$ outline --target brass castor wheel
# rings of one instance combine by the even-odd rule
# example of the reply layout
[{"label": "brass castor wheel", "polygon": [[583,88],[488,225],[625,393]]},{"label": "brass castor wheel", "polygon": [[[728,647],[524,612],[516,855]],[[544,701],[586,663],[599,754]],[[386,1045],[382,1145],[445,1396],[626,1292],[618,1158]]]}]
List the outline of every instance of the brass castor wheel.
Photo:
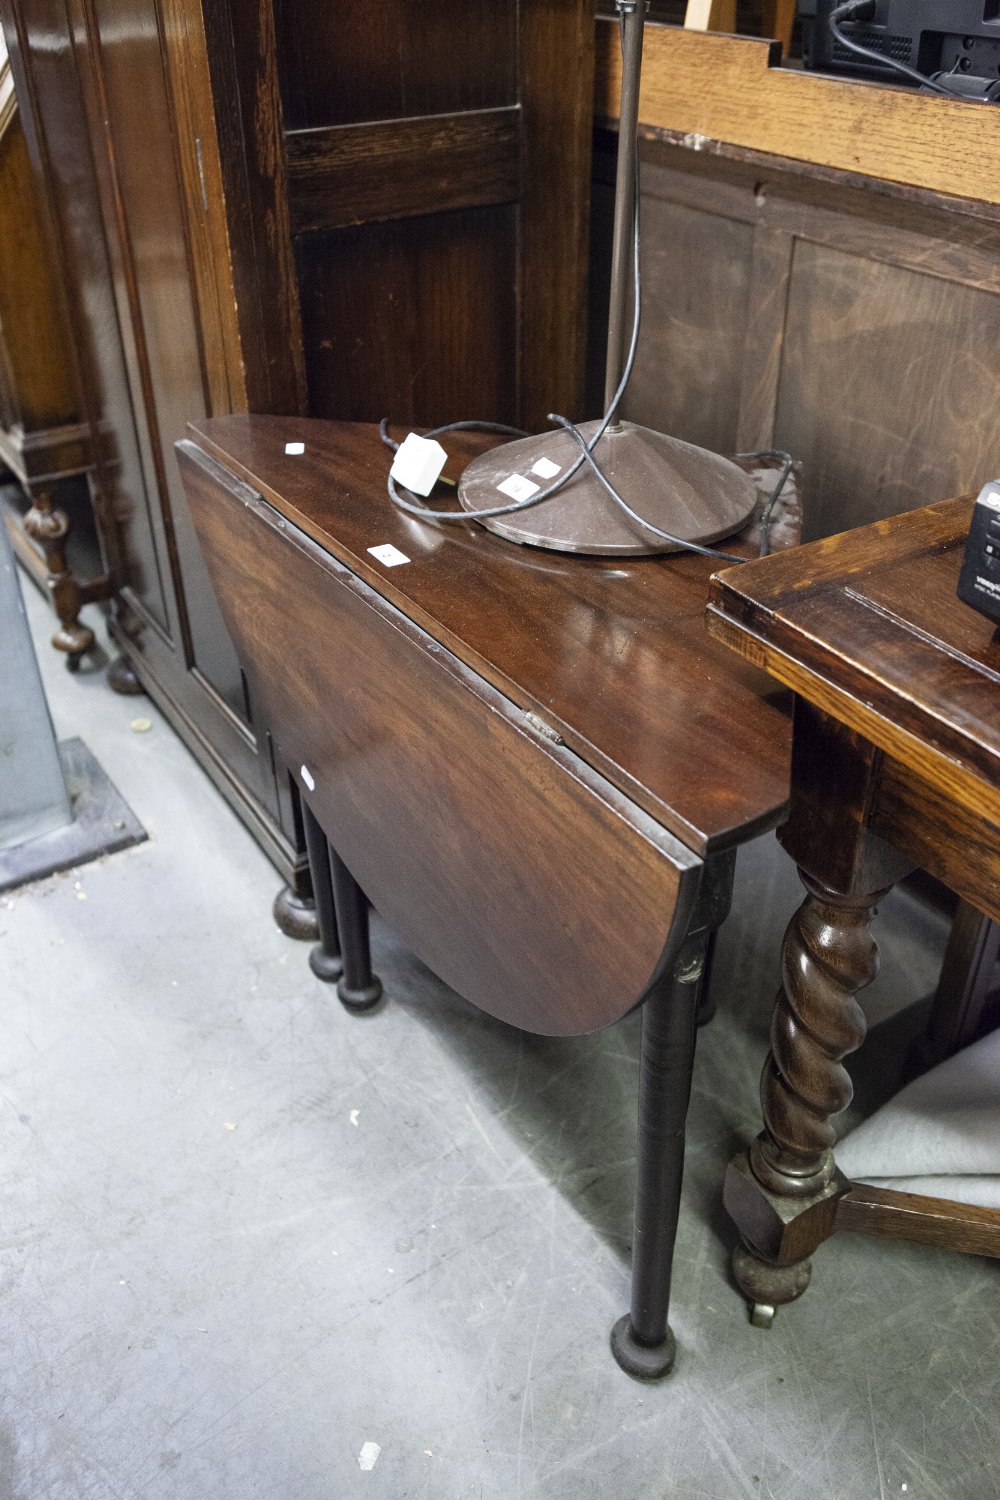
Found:
[{"label": "brass castor wheel", "polygon": [[793,1301],[802,1295],[809,1285],[812,1267],[808,1259],[786,1266],[781,1266],[762,1260],[742,1239],[734,1249],[732,1257],[732,1271],[737,1284],[749,1301],[751,1325],[769,1330],[773,1325],[778,1307]]},{"label": "brass castor wheel", "polygon": [[750,1319],[752,1326],[764,1329],[770,1329],[773,1325],[776,1314],[776,1309],[774,1305],[763,1303],[752,1303],[750,1310]]}]

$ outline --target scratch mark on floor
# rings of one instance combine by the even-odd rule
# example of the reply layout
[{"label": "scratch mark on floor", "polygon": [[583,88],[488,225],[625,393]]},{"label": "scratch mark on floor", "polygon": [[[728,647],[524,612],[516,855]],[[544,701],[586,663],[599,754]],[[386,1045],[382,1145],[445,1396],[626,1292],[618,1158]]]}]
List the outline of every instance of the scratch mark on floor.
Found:
[{"label": "scratch mark on floor", "polygon": [[878,1475],[880,1500],[886,1500],[885,1490],[884,1475],[877,1434],[872,1394],[870,1374],[866,1376],[869,1412],[874,1451]]},{"label": "scratch mark on floor", "polygon": [[474,1126],[486,1143],[489,1148],[498,1159],[503,1161],[503,1158],[495,1146],[483,1125],[469,1103],[467,1101],[465,1106],[468,1114]]}]

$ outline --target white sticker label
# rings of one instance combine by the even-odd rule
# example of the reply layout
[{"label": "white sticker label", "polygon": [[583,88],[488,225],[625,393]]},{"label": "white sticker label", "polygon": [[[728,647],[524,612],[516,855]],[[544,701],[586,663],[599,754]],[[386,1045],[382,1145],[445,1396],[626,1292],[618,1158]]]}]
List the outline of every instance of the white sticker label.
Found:
[{"label": "white sticker label", "polygon": [[306,787],[311,791],[315,791],[315,781],[307,766],[303,764],[300,769],[301,778]]},{"label": "white sticker label", "polygon": [[358,1457],[359,1468],[364,1471],[373,1471],[381,1451],[380,1445],[372,1441],[368,1441],[363,1444]]},{"label": "white sticker label", "polygon": [[513,474],[497,487],[500,492],[515,500],[524,500],[539,492],[540,486],[520,475]]},{"label": "white sticker label", "polygon": [[379,546],[368,548],[368,552],[387,567],[393,567],[408,563],[412,560],[392,544],[384,544]]},{"label": "white sticker label", "polygon": [[561,466],[555,463],[548,458],[542,457],[532,466],[531,473],[535,474],[546,480],[553,478],[561,472]]},{"label": "white sticker label", "polygon": [[285,451],[286,455],[291,455],[295,456],[304,454],[305,450],[305,446],[304,442],[288,442],[285,446]]}]

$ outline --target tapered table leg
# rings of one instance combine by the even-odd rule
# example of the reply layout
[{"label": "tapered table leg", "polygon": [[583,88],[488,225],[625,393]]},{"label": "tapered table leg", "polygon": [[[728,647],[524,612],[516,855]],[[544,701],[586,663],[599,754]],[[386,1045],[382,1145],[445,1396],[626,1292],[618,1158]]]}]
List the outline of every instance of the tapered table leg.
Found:
[{"label": "tapered table leg", "polygon": [[675,1357],[675,1340],[668,1323],[672,1268],[682,1185],[686,1117],[690,1097],[699,1005],[713,935],[730,910],[736,853],[731,850],[706,861],[696,906],[678,956],[647,995],[642,1011],[638,1113],[638,1169],[634,1216],[631,1308],[613,1327],[610,1346],[618,1363],[629,1375],[653,1380],[670,1373]]},{"label": "tapered table leg", "polygon": [[377,1003],[383,993],[381,981],[372,972],[370,955],[368,902],[347,867],[330,845],[329,860],[338,930],[340,934],[343,963],[343,973],[337,985],[338,997],[347,1008],[357,1011],[368,1010]]},{"label": "tapered table leg", "polygon": [[301,806],[306,846],[309,862],[319,937],[319,943],[310,951],[309,964],[314,974],[326,983],[340,980],[344,970],[331,874],[328,842],[323,831],[311,810],[303,799]]},{"label": "tapered table leg", "polygon": [[675,1359],[675,1340],[668,1323],[672,1261],[677,1228],[684,1159],[685,1127],[695,1050],[696,1020],[708,933],[703,932],[687,939],[672,970],[656,986],[643,1005],[640,1062],[638,1152],[638,1174],[634,1214],[631,1309],[613,1328],[611,1342],[616,1361],[628,1374],[646,1379],[656,1379],[670,1372]]}]

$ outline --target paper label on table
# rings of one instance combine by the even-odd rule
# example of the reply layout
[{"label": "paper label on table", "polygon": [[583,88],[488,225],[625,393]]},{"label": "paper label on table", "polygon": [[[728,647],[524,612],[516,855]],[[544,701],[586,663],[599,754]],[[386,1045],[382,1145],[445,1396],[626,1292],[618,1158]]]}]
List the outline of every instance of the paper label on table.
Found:
[{"label": "paper label on table", "polygon": [[374,547],[368,548],[368,552],[387,567],[393,567],[408,563],[412,560],[392,544],[385,544]]},{"label": "paper label on table", "polygon": [[532,466],[531,473],[539,476],[544,479],[548,480],[553,478],[561,472],[561,466],[555,463],[548,458],[542,457]]},{"label": "paper label on table", "polygon": [[540,486],[520,475],[513,474],[497,487],[500,492],[515,500],[524,500],[539,492]]},{"label": "paper label on table", "polygon": [[303,764],[300,769],[301,778],[303,782],[310,791],[315,790],[315,781],[309,769]]},{"label": "paper label on table", "polygon": [[285,446],[285,451],[286,455],[291,455],[295,456],[304,454],[305,450],[305,446],[304,442],[287,442]]}]

